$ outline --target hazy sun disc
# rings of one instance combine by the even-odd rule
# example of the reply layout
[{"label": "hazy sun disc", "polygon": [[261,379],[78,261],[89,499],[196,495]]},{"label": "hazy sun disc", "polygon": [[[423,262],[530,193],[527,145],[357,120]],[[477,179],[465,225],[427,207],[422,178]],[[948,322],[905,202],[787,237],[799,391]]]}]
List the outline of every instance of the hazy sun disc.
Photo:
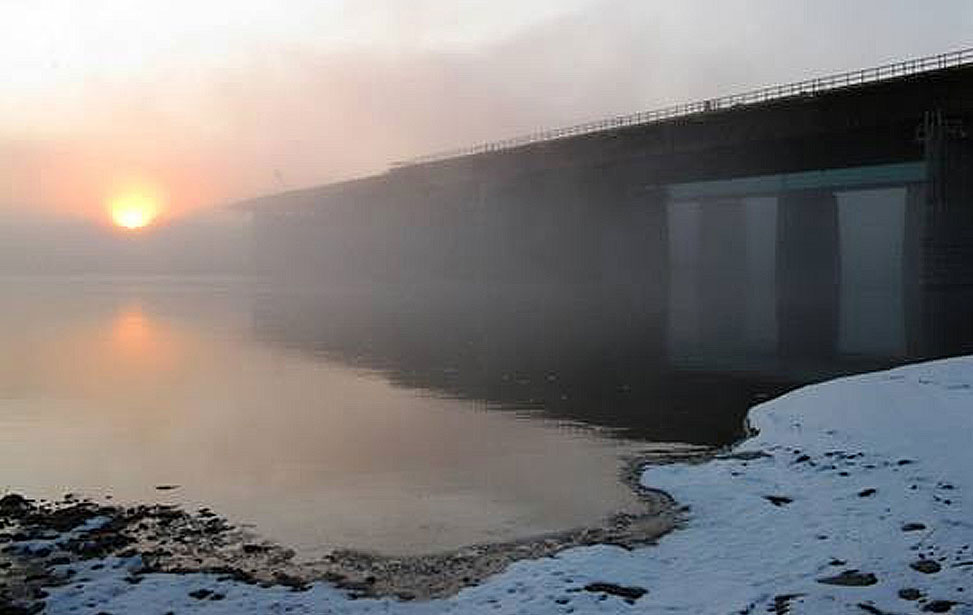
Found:
[{"label": "hazy sun disc", "polygon": [[114,224],[119,227],[130,230],[142,229],[152,223],[158,214],[158,208],[154,199],[145,195],[136,194],[132,195],[125,195],[115,198],[111,203],[111,216]]}]

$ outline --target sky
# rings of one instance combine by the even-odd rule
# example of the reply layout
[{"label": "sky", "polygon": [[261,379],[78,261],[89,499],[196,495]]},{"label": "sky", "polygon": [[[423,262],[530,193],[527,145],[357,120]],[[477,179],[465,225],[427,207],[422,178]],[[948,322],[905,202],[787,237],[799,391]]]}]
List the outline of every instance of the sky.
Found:
[{"label": "sky", "polygon": [[0,213],[7,218],[56,215],[106,221],[113,201],[145,194],[169,217],[258,195],[384,171],[392,161],[433,151],[624,113],[972,46],[973,4],[967,0],[908,1],[900,0],[724,0],[720,2],[633,0],[177,0],[0,0]]}]

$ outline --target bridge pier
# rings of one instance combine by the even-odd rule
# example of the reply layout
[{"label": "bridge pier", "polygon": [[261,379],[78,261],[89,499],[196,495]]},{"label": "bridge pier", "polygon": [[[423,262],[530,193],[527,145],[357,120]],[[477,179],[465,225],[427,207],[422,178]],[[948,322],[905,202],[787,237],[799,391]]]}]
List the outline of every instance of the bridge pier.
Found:
[{"label": "bridge pier", "polygon": [[836,350],[839,322],[840,248],[837,200],[834,192],[823,190],[784,193],[778,199],[777,228],[777,316],[779,331],[779,354],[782,359],[795,358],[815,360],[832,358]]},{"label": "bridge pier", "polygon": [[906,356],[906,309],[907,291],[904,243],[908,190],[903,186],[837,192],[841,265],[840,280],[840,325],[838,347],[840,353],[847,356],[900,358]]},{"label": "bridge pier", "polygon": [[669,354],[674,363],[692,368],[717,369],[730,365],[750,369],[768,365],[776,354],[778,335],[775,307],[776,233],[776,197],[719,197],[687,201],[674,201],[669,204],[669,265],[671,272],[669,307]]},{"label": "bridge pier", "polygon": [[727,357],[742,356],[746,351],[746,332],[749,289],[747,262],[747,224],[746,207],[744,199],[709,199],[701,202],[699,233],[698,300],[705,315],[700,321],[701,354],[712,357],[723,356]]},{"label": "bridge pier", "polygon": [[973,321],[968,315],[973,311],[973,124],[968,120],[936,109],[926,112],[917,130],[926,168],[925,183],[909,185],[906,202],[903,277],[905,281],[906,325],[910,356],[942,356],[972,351]]},{"label": "bridge pier", "polygon": [[927,143],[927,162],[930,166],[926,185],[910,187],[907,208],[907,224],[905,240],[908,260],[904,274],[909,284],[907,293],[910,354],[921,356],[945,356],[970,352],[973,348],[973,320],[969,317],[973,310],[973,141],[954,132],[952,140],[943,139],[935,150],[930,150]]}]

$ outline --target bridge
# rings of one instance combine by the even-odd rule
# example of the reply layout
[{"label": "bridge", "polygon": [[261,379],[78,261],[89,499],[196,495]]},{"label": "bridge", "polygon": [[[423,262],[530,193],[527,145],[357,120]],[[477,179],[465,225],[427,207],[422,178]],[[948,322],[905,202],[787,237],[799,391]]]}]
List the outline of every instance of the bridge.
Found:
[{"label": "bridge", "polygon": [[796,97],[812,96],[839,89],[843,89],[933,71],[965,66],[973,63],[973,49],[964,49],[941,54],[784,84],[760,88],[755,90],[625,115],[532,133],[457,149],[447,150],[391,163],[393,168],[434,162],[473,155],[511,150],[533,144],[631,127],[639,127],[694,115],[712,113],[741,106],[768,103]]},{"label": "bridge", "polygon": [[[966,304],[973,276],[973,49],[959,51],[562,128],[397,162],[386,173],[331,185],[265,196],[238,205],[252,213],[258,267],[273,278],[311,286],[360,283],[432,287],[445,281],[475,284],[548,284],[612,300],[636,300],[656,316],[673,359],[718,361],[722,351],[825,358],[838,353],[900,357],[920,355],[951,337],[973,340]],[[718,318],[699,318],[718,305]]]}]

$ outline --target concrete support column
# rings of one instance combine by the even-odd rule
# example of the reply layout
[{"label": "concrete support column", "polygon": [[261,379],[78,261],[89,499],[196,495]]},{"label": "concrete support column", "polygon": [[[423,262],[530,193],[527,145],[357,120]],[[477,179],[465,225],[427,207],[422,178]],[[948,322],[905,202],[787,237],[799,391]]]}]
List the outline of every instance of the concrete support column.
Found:
[{"label": "concrete support column", "polygon": [[669,272],[668,235],[668,209],[664,200],[657,193],[641,190],[624,195],[615,203],[599,203],[601,210],[608,210],[601,226],[602,282],[624,293],[633,293],[662,300],[667,295]]},{"label": "concrete support column", "polygon": [[840,252],[841,256],[841,319],[839,349],[842,355],[902,359],[907,351],[905,327],[904,238],[903,229],[906,215],[908,192],[904,186],[863,190],[844,191],[838,194]]},{"label": "concrete support column", "polygon": [[925,232],[928,202],[927,184],[910,184],[906,189],[906,196],[903,235],[902,275],[903,285],[903,299],[905,334],[907,345],[906,351],[909,356],[916,357],[924,356],[927,352],[925,313],[923,283]]},{"label": "concrete support column", "polygon": [[783,194],[778,201],[777,232],[777,306],[779,333],[779,353],[783,360],[815,360],[828,359],[835,354],[839,326],[840,252],[837,200],[831,191],[807,191]]},{"label": "concrete support column", "polygon": [[702,206],[698,202],[684,201],[672,201],[667,204],[668,234],[668,260],[667,341],[669,358],[673,364],[681,367],[698,362],[700,340],[700,326],[703,316],[701,312],[699,297],[700,224]]},{"label": "concrete support column", "polygon": [[[963,185],[973,170],[957,166],[941,180],[937,193],[931,185],[911,187],[907,203],[907,222],[905,231],[907,296],[907,321],[910,355],[917,358],[928,358],[973,352],[973,320],[969,316],[973,311],[973,202],[961,200]],[[952,196],[952,200],[940,200],[944,193]]]},{"label": "concrete support column", "polygon": [[720,358],[733,359],[745,354],[749,286],[748,271],[747,214],[744,200],[738,199],[709,199],[701,204],[698,278],[700,307],[704,316],[700,323],[701,352],[720,364]]},{"label": "concrete support column", "polygon": [[747,351],[749,356],[770,358],[776,356],[778,345],[778,330],[776,314],[776,297],[777,197],[752,197],[744,199],[747,218],[748,284],[747,293]]}]

